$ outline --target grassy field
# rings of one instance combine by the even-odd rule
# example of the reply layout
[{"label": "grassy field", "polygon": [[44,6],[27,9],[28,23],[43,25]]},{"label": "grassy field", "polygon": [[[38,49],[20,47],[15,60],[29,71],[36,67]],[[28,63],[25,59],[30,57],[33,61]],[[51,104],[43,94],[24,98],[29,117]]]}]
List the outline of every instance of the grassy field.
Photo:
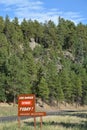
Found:
[{"label": "grassy field", "polygon": [[[17,115],[18,113],[18,106],[17,103],[14,107],[13,104],[9,104],[11,105],[5,103],[4,105],[4,103],[0,103],[0,117],[7,116]],[[81,110],[79,111],[83,110],[87,110],[87,106],[81,107],[76,108],[71,106],[65,107],[63,105],[63,108],[62,106],[60,110]],[[53,111],[58,110],[57,108],[55,109],[54,107],[50,107],[42,108],[36,106],[36,111],[40,111],[38,112],[43,111],[48,111],[55,110]]]},{"label": "grassy field", "polygon": [[[80,108],[76,109],[80,111],[76,112],[78,111],[69,112],[71,111],[66,112],[62,115],[50,116],[43,117],[43,125],[42,130],[87,130],[87,107],[86,108],[82,108],[78,109]],[[17,121],[13,122],[9,122],[1,123],[0,121],[0,130],[35,130],[34,127],[34,123],[33,119],[29,119],[27,120],[21,121],[21,128],[18,128],[18,123]],[[8,105],[8,104],[4,106],[4,105],[1,104],[0,107],[0,117],[7,116],[17,115],[17,111],[18,109],[17,105],[13,107],[13,105]],[[40,124],[39,122],[40,118],[37,118],[37,121],[36,130],[40,130]],[[40,112],[40,109],[36,109],[39,110]]]},{"label": "grassy field", "polygon": [[0,106],[0,117],[7,116],[17,115],[18,107],[16,106],[13,107],[13,105],[8,105],[10,106]]},{"label": "grassy field", "polygon": [[[49,116],[43,117],[43,123],[42,130],[87,130],[87,111],[80,111],[78,112],[68,112],[63,115]],[[33,119],[29,119],[27,120],[21,121],[21,128],[18,128],[18,122],[10,122],[0,123],[0,130],[34,130],[34,126]],[[39,121],[40,119],[39,117],[35,120],[37,120],[36,130],[40,130],[40,125]]]}]

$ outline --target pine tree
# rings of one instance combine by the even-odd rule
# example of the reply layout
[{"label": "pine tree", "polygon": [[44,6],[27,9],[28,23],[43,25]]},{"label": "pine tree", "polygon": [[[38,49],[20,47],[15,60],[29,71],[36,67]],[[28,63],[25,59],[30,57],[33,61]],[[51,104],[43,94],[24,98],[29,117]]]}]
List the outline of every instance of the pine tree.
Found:
[{"label": "pine tree", "polygon": [[8,43],[6,38],[4,34],[2,33],[0,33],[0,99],[1,101],[5,101],[6,99],[5,91],[6,87],[5,89],[6,85],[7,71],[7,67],[6,64],[8,57]]},{"label": "pine tree", "polygon": [[38,86],[38,91],[39,97],[43,100],[41,101],[46,101],[48,98],[49,94],[49,90],[48,85],[44,77],[42,77]]}]

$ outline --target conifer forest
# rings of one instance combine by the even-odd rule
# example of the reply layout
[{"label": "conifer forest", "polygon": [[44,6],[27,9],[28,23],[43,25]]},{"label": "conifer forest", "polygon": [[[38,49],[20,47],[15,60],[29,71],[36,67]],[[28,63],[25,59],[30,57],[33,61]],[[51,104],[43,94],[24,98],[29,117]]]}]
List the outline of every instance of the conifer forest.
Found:
[{"label": "conifer forest", "polygon": [[33,20],[29,20],[23,19],[21,23],[19,21],[17,17],[15,17],[12,21],[8,16],[4,17],[6,18],[0,17],[0,102],[12,102],[16,100],[18,95],[21,94],[34,94],[43,101],[51,104],[55,101],[58,104],[62,102],[70,103],[72,104],[76,103],[78,105],[86,105],[87,103],[87,25],[80,23],[76,25],[75,23],[69,20],[65,20],[65,19],[60,17],[58,18],[58,22],[57,26],[53,21],[50,20],[43,23],[41,23],[36,20],[32,21]]}]

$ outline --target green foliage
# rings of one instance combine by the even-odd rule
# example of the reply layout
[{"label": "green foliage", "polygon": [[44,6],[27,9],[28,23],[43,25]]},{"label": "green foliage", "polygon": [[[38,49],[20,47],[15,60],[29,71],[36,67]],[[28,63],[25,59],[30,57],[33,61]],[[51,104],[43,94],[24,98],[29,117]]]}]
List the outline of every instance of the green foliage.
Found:
[{"label": "green foliage", "polygon": [[65,99],[65,101],[70,102],[72,90],[71,91],[72,86],[71,85],[71,81],[69,73],[66,69],[64,69],[61,74],[61,82],[64,95]]},{"label": "green foliage", "polygon": [[3,17],[0,16],[0,33],[3,33],[4,29],[4,25],[5,27],[4,22],[4,21]]},{"label": "green foliage", "polygon": [[38,91],[39,97],[43,100],[41,101],[46,101],[44,100],[48,99],[49,94],[49,90],[48,85],[44,77],[42,77],[38,86]]},{"label": "green foliage", "polygon": [[[16,17],[11,21],[9,17],[7,15],[5,19],[4,20],[1,16],[0,19],[0,101],[8,101],[8,102],[12,101],[16,99],[18,94],[25,93],[32,93],[36,94],[36,96],[41,98],[43,100],[48,100],[49,102],[53,102],[54,100],[58,103],[65,101],[65,102],[81,104],[83,104],[81,105],[87,104],[86,98],[87,100],[87,25],[84,25],[80,23],[76,26],[73,22],[59,17],[59,22],[57,26],[53,21],[49,21],[44,23],[39,23],[36,19],[35,21],[23,19],[23,21],[19,24],[18,18]],[[31,49],[30,44],[31,38],[35,42],[31,44],[35,44],[33,50]]]},{"label": "green foliage", "polygon": [[2,73],[0,73],[0,101],[5,101],[6,99],[6,98],[5,95],[6,97],[5,92],[5,78],[6,78],[4,74]]}]

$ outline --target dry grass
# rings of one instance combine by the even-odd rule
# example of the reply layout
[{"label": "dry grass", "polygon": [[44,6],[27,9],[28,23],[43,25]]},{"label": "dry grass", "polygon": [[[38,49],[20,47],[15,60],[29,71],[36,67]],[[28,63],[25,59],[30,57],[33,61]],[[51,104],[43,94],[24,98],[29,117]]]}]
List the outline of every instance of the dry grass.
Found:
[{"label": "dry grass", "polygon": [[[49,116],[43,117],[43,125],[42,130],[87,130],[87,113],[86,111],[83,111],[79,112],[68,112],[63,115]],[[0,130],[20,130],[20,129],[23,130],[34,130],[34,124],[33,119],[26,119],[28,120],[21,121],[21,128],[19,129],[18,126],[18,122],[2,123],[0,125]],[[35,120],[37,120],[36,130],[40,130],[40,125],[39,121],[40,119],[39,117]]]},{"label": "dry grass", "polygon": [[[10,104],[10,105],[6,103],[0,103],[0,117],[7,116],[17,115],[18,111],[18,106],[17,105],[13,106],[13,104]],[[58,110],[60,109],[56,108],[57,107],[51,107],[47,105],[46,104],[44,108],[39,107],[41,106],[36,106],[36,111],[40,111],[38,112],[43,111],[51,111]],[[61,109],[60,110],[77,110],[81,111],[82,110],[87,110],[87,106],[81,107],[75,108],[77,107],[72,107],[68,105],[66,106],[68,107],[64,107],[63,105],[61,105]]]},{"label": "dry grass", "polygon": [[17,115],[18,108],[16,104],[16,106],[5,104],[0,104],[0,117],[7,116]]}]

